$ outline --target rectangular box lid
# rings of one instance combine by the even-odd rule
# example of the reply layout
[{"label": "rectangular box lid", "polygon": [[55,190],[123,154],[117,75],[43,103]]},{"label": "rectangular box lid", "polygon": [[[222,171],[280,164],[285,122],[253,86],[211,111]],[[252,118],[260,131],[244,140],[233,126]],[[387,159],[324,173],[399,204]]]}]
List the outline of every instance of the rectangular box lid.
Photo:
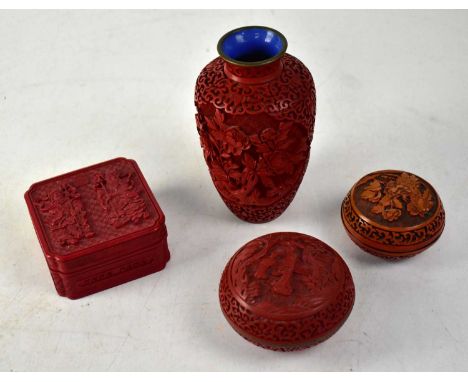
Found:
[{"label": "rectangular box lid", "polygon": [[99,252],[140,237],[145,240],[150,233],[163,228],[165,233],[164,215],[135,161],[123,158],[118,158],[78,170],[33,184],[24,195],[42,248],[46,256],[59,263],[71,261],[79,257]]}]

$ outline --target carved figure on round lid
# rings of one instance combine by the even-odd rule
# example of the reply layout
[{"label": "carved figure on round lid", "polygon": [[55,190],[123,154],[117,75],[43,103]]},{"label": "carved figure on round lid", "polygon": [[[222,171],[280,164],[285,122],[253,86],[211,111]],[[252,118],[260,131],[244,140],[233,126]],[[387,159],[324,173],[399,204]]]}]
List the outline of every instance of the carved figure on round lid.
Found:
[{"label": "carved figure on round lid", "polygon": [[242,247],[233,257],[225,268],[220,285],[220,299],[223,312],[234,329],[251,342],[270,349],[286,351],[303,349],[325,340],[343,324],[350,312],[354,301],[354,286],[350,272],[342,258],[330,247],[316,238],[300,233],[283,232],[266,235],[253,240]]}]

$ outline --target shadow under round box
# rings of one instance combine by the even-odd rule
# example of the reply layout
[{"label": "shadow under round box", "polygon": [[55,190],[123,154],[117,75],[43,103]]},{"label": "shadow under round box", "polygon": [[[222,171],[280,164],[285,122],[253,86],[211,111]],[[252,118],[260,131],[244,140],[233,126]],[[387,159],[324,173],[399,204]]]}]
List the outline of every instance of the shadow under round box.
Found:
[{"label": "shadow under round box", "polygon": [[311,236],[294,232],[278,232],[259,237],[247,243],[234,254],[224,269],[219,286],[219,296],[221,308],[225,317],[234,330],[248,341],[267,349],[286,352],[300,350],[319,344],[333,335],[345,323],[353,308],[355,297],[355,289],[353,279],[348,266],[339,254],[325,243]]},{"label": "shadow under round box", "polygon": [[34,227],[43,251],[58,294],[73,299],[79,298],[135,279],[162,270],[170,257],[167,242],[167,233],[164,215],[135,161],[123,158],[118,158],[33,184],[25,194],[26,201]]},{"label": "shadow under round box", "polygon": [[427,249],[438,240],[444,230],[445,222],[445,211],[441,200],[438,194],[431,184],[416,175],[401,170],[383,170],[367,174],[354,184],[342,203],[341,212],[342,222],[349,237],[363,250],[373,255],[389,260],[399,260],[414,256]]}]

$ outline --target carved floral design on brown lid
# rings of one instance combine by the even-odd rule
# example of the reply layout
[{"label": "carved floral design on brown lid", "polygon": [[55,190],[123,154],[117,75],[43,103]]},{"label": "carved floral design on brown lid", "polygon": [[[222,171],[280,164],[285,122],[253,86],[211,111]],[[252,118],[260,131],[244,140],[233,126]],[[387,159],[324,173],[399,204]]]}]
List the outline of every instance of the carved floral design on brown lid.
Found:
[{"label": "carved floral design on brown lid", "polygon": [[361,199],[377,204],[371,209],[371,213],[380,214],[385,220],[392,221],[399,219],[405,211],[412,216],[416,216],[425,217],[434,204],[434,198],[429,189],[423,185],[419,178],[413,175],[403,172],[393,180],[382,180],[376,177],[367,185],[361,193]]}]

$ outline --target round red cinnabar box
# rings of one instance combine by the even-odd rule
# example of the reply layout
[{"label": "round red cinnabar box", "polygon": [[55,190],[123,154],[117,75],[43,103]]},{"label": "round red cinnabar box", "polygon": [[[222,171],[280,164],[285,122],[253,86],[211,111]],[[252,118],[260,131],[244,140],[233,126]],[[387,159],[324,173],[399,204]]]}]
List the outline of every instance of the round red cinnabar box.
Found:
[{"label": "round red cinnabar box", "polygon": [[413,174],[397,170],[385,170],[371,173],[360,179],[352,188],[345,198],[342,204],[341,215],[344,226],[351,239],[361,248],[370,254],[390,260],[397,260],[414,256],[431,246],[442,234],[445,223],[445,212],[439,196],[433,187],[425,180]]},{"label": "round red cinnabar box", "polygon": [[249,341],[259,346],[276,351],[291,351],[305,349],[326,340],[342,326],[351,312],[355,297],[355,290],[351,274],[344,260],[330,246],[315,238],[301,233],[281,232],[259,237],[247,243],[235,253],[226,266],[222,275],[219,291],[220,304],[223,312],[230,325],[242,336]]}]

